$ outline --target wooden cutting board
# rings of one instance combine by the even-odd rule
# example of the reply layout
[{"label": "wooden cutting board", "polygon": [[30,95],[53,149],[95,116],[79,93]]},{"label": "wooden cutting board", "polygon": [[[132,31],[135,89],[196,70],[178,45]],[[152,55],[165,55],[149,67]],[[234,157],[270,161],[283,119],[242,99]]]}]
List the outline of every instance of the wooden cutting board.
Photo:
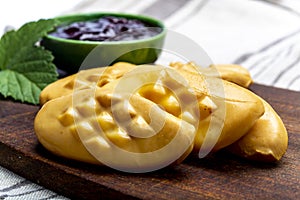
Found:
[{"label": "wooden cutting board", "polygon": [[95,166],[76,162],[56,157],[48,152],[38,143],[33,130],[33,120],[39,107],[7,101],[0,101],[0,165],[24,177],[70,198],[97,199],[101,198],[106,199],[300,199],[300,93],[259,85],[254,85],[250,88],[264,98],[272,105],[282,118],[289,133],[289,144],[288,151],[280,162],[273,164],[267,164],[247,161],[222,151],[200,160],[196,155],[191,155],[180,165],[173,167],[169,167],[159,171],[143,174],[129,174],[120,172],[104,167]]}]

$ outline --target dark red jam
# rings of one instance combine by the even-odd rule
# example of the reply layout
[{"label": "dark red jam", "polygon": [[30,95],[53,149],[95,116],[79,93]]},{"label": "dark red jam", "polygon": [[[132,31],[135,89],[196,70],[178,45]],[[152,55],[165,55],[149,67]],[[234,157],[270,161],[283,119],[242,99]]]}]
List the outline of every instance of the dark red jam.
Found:
[{"label": "dark red jam", "polygon": [[152,37],[160,33],[163,30],[159,27],[153,27],[139,20],[112,16],[107,16],[96,20],[90,21],[75,22],[66,26],[62,26],[57,28],[55,32],[50,33],[50,35],[61,38],[77,40],[86,41],[121,41],[138,40],[147,38]]}]

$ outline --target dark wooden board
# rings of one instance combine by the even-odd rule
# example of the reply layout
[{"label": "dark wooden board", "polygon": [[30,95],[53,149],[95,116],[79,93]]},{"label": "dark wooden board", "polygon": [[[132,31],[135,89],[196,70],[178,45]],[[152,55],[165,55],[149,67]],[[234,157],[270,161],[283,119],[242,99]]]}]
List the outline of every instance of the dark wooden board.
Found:
[{"label": "dark wooden board", "polygon": [[282,118],[289,133],[289,144],[288,151],[280,162],[273,164],[267,164],[247,161],[222,151],[200,160],[196,155],[191,155],[180,165],[163,169],[155,172],[143,174],[129,174],[120,172],[104,167],[95,166],[59,158],[49,153],[38,143],[33,130],[33,120],[39,107],[8,101],[0,101],[0,165],[24,177],[70,198],[97,199],[101,198],[106,199],[300,199],[300,93],[261,85],[253,85],[251,89],[264,98],[272,105]]}]

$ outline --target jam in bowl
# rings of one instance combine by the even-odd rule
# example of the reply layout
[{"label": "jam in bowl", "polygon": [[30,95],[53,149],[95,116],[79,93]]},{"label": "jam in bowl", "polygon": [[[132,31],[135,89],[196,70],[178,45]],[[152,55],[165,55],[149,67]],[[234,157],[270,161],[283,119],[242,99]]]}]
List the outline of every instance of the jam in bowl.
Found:
[{"label": "jam in bowl", "polygon": [[161,21],[150,17],[130,14],[112,13],[92,13],[90,14],[80,14],[57,17],[58,25],[54,31],[49,33],[41,42],[44,47],[52,52],[54,56],[54,62],[57,67],[69,73],[75,73],[80,69],[110,65],[118,61],[130,62],[134,64],[140,64],[153,63],[158,57],[161,51],[166,33],[165,27]]},{"label": "jam in bowl", "polygon": [[50,33],[50,35],[57,37],[68,39],[78,40],[85,41],[124,41],[137,40],[149,38],[154,36],[158,34],[162,31],[161,28],[151,28],[151,25],[145,23],[139,20],[135,19],[129,19],[122,17],[109,16],[105,16],[95,20],[87,21],[75,22],[70,24],[66,26],[61,26],[57,28],[55,32]]}]

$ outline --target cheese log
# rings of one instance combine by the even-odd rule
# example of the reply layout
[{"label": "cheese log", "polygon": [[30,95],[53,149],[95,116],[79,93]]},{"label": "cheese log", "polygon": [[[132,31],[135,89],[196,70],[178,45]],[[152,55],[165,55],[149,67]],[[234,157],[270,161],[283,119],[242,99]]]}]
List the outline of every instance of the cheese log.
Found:
[{"label": "cheese log", "polygon": [[272,162],[280,160],[285,153],[287,149],[288,145],[288,136],[287,131],[281,119],[269,103],[262,99],[265,108],[265,112],[263,116],[259,119],[257,121],[254,125],[248,132],[248,133],[239,140],[227,148],[229,151],[240,156],[253,160],[257,160],[267,162]]}]

